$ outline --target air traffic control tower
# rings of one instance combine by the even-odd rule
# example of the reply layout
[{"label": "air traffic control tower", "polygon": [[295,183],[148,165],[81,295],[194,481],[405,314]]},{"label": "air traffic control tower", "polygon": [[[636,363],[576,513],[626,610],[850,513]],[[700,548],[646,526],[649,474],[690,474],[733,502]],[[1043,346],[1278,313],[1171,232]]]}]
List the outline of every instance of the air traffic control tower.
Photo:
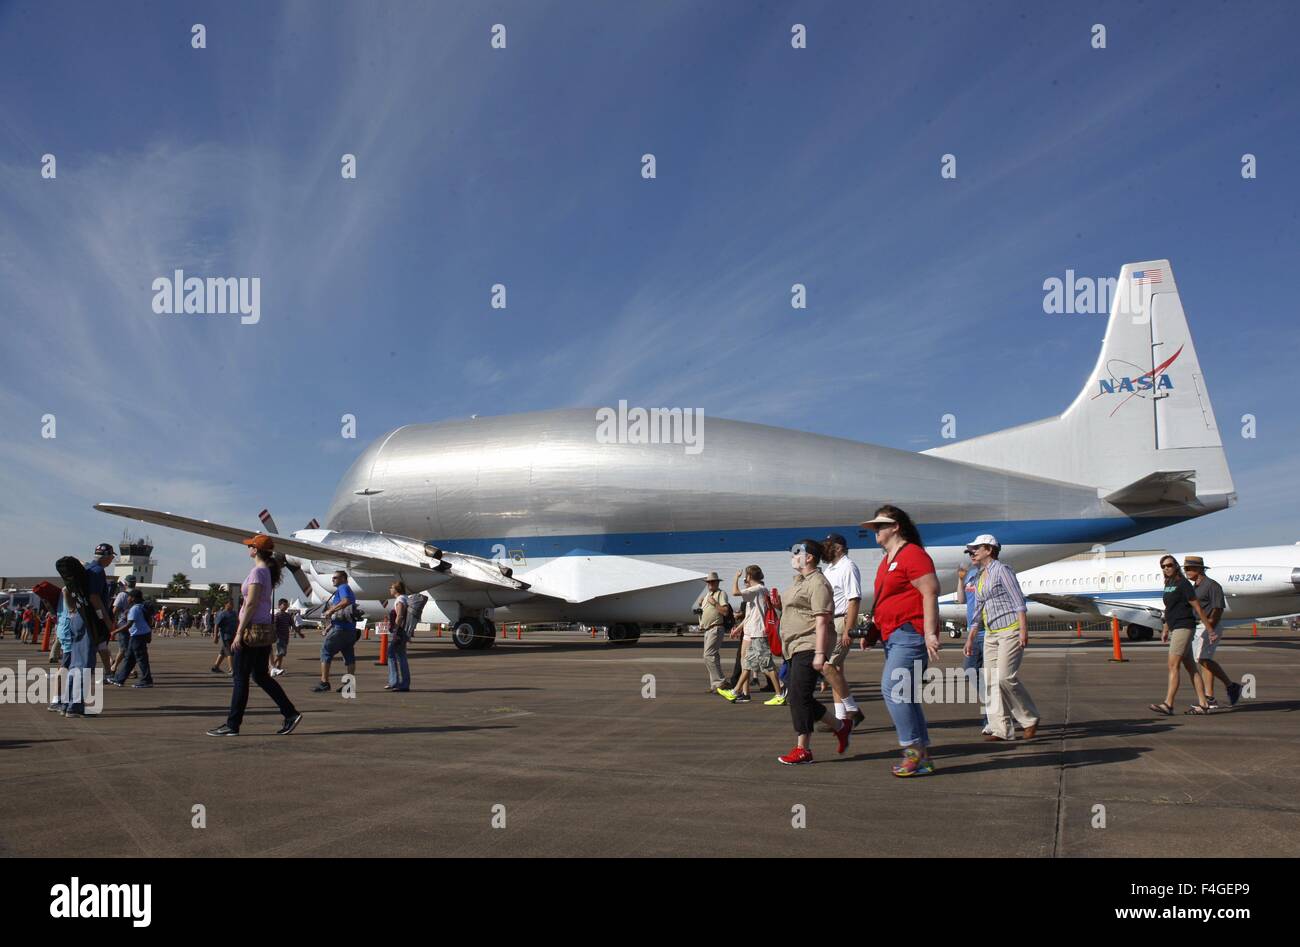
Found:
[{"label": "air traffic control tower", "polygon": [[134,539],[124,532],[123,538],[119,545],[119,555],[109,568],[110,577],[122,580],[133,575],[139,584],[149,584],[153,582],[153,573],[158,561],[151,558],[153,547],[148,537]]}]

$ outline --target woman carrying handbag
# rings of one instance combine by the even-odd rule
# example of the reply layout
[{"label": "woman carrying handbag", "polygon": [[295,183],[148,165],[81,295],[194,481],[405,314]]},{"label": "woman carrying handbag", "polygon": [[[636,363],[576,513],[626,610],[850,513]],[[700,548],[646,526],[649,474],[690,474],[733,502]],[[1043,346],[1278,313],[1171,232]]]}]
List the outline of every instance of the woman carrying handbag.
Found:
[{"label": "woman carrying handbag", "polygon": [[269,672],[270,652],[276,638],[272,617],[272,595],[281,578],[282,566],[274,555],[272,538],[263,533],[243,542],[250,548],[253,567],[241,588],[243,600],[236,632],[231,645],[233,690],[227,723],[206,732],[211,736],[233,736],[239,734],[248,699],[250,676],[274,701],[284,718],[284,724],[276,733],[284,736],[292,732],[303,718]]}]

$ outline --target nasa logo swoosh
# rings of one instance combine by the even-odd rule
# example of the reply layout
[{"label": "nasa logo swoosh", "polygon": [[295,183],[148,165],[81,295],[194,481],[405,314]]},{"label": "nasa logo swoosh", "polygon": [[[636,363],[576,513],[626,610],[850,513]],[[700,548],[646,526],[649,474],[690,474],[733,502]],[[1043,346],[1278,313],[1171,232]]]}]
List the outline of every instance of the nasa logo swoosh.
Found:
[{"label": "nasa logo swoosh", "polygon": [[[1141,366],[1119,359],[1110,359],[1107,364],[1108,379],[1098,379],[1099,391],[1093,395],[1092,401],[1101,396],[1122,393],[1127,395],[1110,413],[1108,417],[1112,416],[1134,397],[1146,398],[1148,394],[1162,390],[1171,390],[1175,387],[1172,378],[1166,371],[1180,355],[1185,346],[1180,346],[1178,350],[1168,359],[1148,371],[1141,372]],[[1127,368],[1141,373],[1136,375],[1126,373]]]}]

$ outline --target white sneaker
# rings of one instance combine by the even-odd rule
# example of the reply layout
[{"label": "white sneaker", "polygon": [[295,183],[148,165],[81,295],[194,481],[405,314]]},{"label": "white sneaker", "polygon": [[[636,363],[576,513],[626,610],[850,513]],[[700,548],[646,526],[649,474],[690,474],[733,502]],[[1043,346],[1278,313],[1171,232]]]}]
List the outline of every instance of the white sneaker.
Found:
[{"label": "white sneaker", "polygon": [[990,735],[994,732],[991,727],[985,726],[982,730],[983,735]]},{"label": "white sneaker", "polygon": [[278,677],[283,673],[283,669],[277,668],[272,668],[271,673],[272,677]]}]

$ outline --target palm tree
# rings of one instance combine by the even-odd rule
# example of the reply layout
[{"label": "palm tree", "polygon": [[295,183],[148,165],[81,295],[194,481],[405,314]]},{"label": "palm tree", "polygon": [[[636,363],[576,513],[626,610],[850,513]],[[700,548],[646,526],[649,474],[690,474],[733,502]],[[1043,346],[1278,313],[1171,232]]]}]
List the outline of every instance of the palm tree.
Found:
[{"label": "palm tree", "polygon": [[172,578],[165,590],[166,597],[184,597],[190,590],[190,581],[186,575],[178,572]]}]

